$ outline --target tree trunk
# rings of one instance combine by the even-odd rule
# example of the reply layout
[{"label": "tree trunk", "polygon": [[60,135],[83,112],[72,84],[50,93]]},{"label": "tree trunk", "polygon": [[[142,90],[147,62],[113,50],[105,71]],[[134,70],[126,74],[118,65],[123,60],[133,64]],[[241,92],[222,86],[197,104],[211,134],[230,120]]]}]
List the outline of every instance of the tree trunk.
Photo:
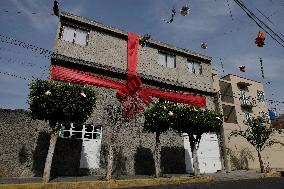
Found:
[{"label": "tree trunk", "polygon": [[261,173],[264,173],[264,167],[261,155],[260,150],[257,150],[259,162],[260,163],[260,167]]},{"label": "tree trunk", "polygon": [[113,167],[113,153],[114,155],[113,150],[113,145],[109,145],[108,148],[108,154],[107,169],[106,176],[106,180],[110,180],[112,175]]},{"label": "tree trunk", "polygon": [[192,150],[193,163],[194,173],[195,176],[199,176],[200,174],[199,166],[198,157],[196,144],[194,144]]},{"label": "tree trunk", "polygon": [[160,133],[157,132],[155,133],[156,137],[156,142],[154,154],[155,158],[155,175],[156,177],[160,177],[161,173],[160,166],[160,143],[159,136],[160,138]]},{"label": "tree trunk", "polygon": [[56,131],[51,133],[50,143],[47,156],[46,159],[44,170],[43,177],[43,182],[45,183],[49,182],[50,178],[50,174],[51,170],[52,161],[55,149],[56,144],[58,137],[58,132]]}]

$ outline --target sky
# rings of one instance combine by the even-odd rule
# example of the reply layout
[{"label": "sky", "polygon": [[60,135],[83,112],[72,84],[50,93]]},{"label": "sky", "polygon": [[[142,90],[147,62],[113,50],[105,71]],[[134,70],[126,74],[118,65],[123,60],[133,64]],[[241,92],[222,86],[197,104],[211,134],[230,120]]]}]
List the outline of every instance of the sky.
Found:
[{"label": "sky", "polygon": [[[264,83],[266,99],[284,102],[284,88],[282,83],[284,79],[284,48],[266,34],[265,47],[256,47],[254,41],[259,31],[262,31],[233,0],[79,0],[59,0],[60,11],[65,11],[121,29],[143,35],[147,33],[154,39],[212,57],[212,66],[217,69],[220,75],[234,74]],[[0,108],[11,109],[28,109],[27,101],[29,92],[27,79],[37,78],[48,79],[50,59],[37,52],[16,45],[4,43],[2,35],[46,49],[52,50],[55,40],[58,18],[52,14],[53,0],[0,0]],[[268,25],[279,35],[284,39],[284,0],[243,0],[243,2],[254,14]],[[275,108],[280,112],[284,113],[284,103],[272,103],[269,108]],[[172,8],[176,8],[177,12],[173,22],[169,24],[162,20],[170,18]],[[181,16],[178,11],[182,6],[187,6],[191,9],[187,16]],[[261,78],[260,57],[263,61],[265,79]],[[238,66],[246,65],[246,72],[240,72]],[[208,49],[200,48],[201,42],[207,42]],[[221,61],[224,65],[224,73],[221,67]],[[259,9],[266,17],[260,14]],[[265,84],[268,80],[271,84]]]}]

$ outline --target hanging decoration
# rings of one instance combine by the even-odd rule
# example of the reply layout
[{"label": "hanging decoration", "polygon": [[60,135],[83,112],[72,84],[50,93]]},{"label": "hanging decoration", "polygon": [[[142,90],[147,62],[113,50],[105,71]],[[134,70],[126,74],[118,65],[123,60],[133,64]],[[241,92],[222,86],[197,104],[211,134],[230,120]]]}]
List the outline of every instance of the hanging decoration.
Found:
[{"label": "hanging decoration", "polygon": [[149,44],[150,38],[151,40],[151,36],[152,35],[146,34],[140,38],[139,41],[139,45],[143,47],[147,47]]},{"label": "hanging decoration", "polygon": [[165,19],[162,20],[167,23],[172,23],[174,21],[174,17],[176,13],[176,11],[173,7],[172,12],[171,19],[168,21]]},{"label": "hanging decoration", "polygon": [[59,6],[57,1],[55,0],[54,3],[53,8],[53,12],[55,16],[59,17]]},{"label": "hanging decoration", "polygon": [[262,59],[260,57],[260,61],[261,71],[262,78],[264,79],[264,71]]},{"label": "hanging decoration", "polygon": [[190,9],[188,6],[183,6],[180,10],[180,14],[183,16],[185,16],[189,13]]},{"label": "hanging decoration", "polygon": [[50,95],[51,93],[48,89],[45,93],[46,96]]},{"label": "hanging decoration", "polygon": [[259,47],[264,47],[262,46],[266,44],[264,42],[265,40],[265,33],[260,31],[259,32],[257,38],[255,40],[255,44]]},{"label": "hanging decoration", "polygon": [[243,65],[239,66],[239,68],[241,72],[245,72],[245,68],[247,68]]},{"label": "hanging decoration", "polygon": [[138,55],[138,51],[139,39],[138,35],[128,32],[128,39],[127,48],[128,52],[127,65],[128,74],[127,81],[123,83],[102,77],[96,76],[90,73],[76,70],[73,69],[55,65],[52,65],[51,74],[51,79],[77,83],[84,84],[93,85],[101,87],[112,88],[117,91],[116,96],[124,102],[124,106],[122,112],[125,117],[132,117],[136,112],[145,110],[141,104],[141,101],[147,105],[153,101],[151,97],[162,98],[166,100],[171,101],[187,104],[199,107],[206,107],[206,97],[204,96],[187,93],[183,93],[154,88],[143,86],[140,78],[137,73]]},{"label": "hanging decoration", "polygon": [[85,93],[81,92],[80,95],[85,98],[87,97]]},{"label": "hanging decoration", "polygon": [[202,50],[203,49],[207,49],[208,46],[206,42],[202,42],[201,45]]}]

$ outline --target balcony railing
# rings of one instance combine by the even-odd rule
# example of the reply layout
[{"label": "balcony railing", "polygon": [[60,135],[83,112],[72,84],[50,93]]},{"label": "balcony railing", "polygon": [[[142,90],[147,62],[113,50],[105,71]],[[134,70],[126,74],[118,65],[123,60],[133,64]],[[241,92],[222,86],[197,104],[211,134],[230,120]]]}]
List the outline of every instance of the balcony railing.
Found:
[{"label": "balcony railing", "polygon": [[252,107],[256,106],[256,105],[255,101],[250,99],[249,97],[241,96],[240,98],[240,102],[241,106],[246,107]]}]

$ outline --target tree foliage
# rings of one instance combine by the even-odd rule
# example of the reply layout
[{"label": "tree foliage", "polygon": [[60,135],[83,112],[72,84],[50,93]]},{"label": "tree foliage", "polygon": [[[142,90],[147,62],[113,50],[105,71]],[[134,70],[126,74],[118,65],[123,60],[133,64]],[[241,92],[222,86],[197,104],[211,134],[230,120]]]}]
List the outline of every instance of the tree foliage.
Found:
[{"label": "tree foliage", "polygon": [[178,112],[178,108],[176,104],[171,102],[157,101],[151,108],[147,109],[144,113],[145,119],[144,126],[144,130],[148,132],[156,132],[161,133],[165,132],[171,127],[176,124],[177,120]]},{"label": "tree foliage", "polygon": [[[156,133],[156,148],[160,147],[157,143],[157,140],[159,143],[159,134],[166,131],[170,128],[174,130],[179,133],[187,133],[189,138],[190,143],[193,156],[196,161],[194,161],[195,173],[196,175],[200,174],[195,170],[198,170],[197,155],[196,151],[200,142],[202,134],[212,132],[218,133],[222,126],[222,115],[213,111],[208,110],[196,109],[192,106],[188,105],[178,105],[172,102],[156,102],[154,106],[149,109],[145,111],[144,116],[145,114],[144,130]],[[159,160],[157,157],[155,160]]]},{"label": "tree foliage", "polygon": [[265,149],[265,147],[270,146],[277,143],[281,143],[275,139],[270,138],[276,130],[277,132],[281,133],[281,130],[277,130],[271,127],[270,128],[270,124],[267,124],[265,118],[261,117],[257,117],[257,118],[252,117],[246,122],[245,123],[248,127],[245,131],[239,130],[235,130],[230,133],[230,137],[235,136],[240,136],[244,138],[252,145],[256,148],[256,149],[261,151]]},{"label": "tree foliage", "polygon": [[212,111],[208,110],[196,109],[192,106],[186,105],[182,105],[184,106],[179,107],[177,124],[173,124],[173,129],[181,133],[187,133],[190,141],[192,145],[192,143],[199,144],[201,137],[202,134],[211,132],[214,133],[219,133],[223,123],[222,122],[222,114]]},{"label": "tree foliage", "polygon": [[64,83],[37,79],[37,80],[32,81],[29,85],[30,90],[28,103],[29,103],[33,119],[45,120],[46,121],[51,121],[55,123],[62,122],[66,122],[81,123],[85,121],[92,113],[96,103],[96,92],[90,87],[84,87],[80,85],[72,85]]}]

